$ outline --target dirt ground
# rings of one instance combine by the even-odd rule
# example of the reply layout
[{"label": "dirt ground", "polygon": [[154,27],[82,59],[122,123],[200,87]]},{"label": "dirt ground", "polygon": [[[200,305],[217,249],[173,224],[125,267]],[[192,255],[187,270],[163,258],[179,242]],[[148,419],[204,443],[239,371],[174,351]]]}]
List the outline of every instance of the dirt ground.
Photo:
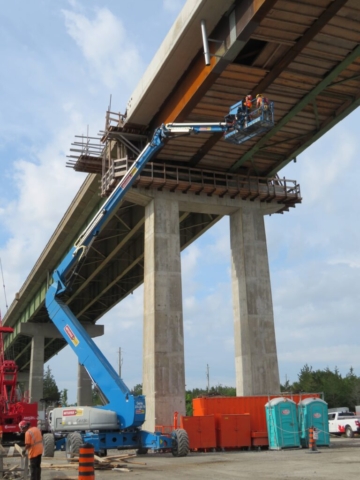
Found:
[{"label": "dirt ground", "polygon": [[[296,449],[277,451],[243,451],[211,453],[190,453],[186,458],[175,458],[170,454],[149,454],[136,457],[131,461],[145,463],[146,465],[127,464],[132,472],[96,471],[95,476],[96,480],[112,480],[122,478],[129,478],[149,480],[168,478],[172,480],[195,479],[203,480],[240,479],[258,480],[263,479],[286,480],[328,480],[332,478],[346,478],[346,480],[358,480],[360,463],[360,438],[332,438],[330,448],[319,448],[319,453],[310,453],[305,449]],[[65,470],[49,468],[50,464],[57,465],[67,465],[64,452],[56,452],[55,458],[43,458],[42,480],[69,479],[75,480],[77,476],[77,466]],[[8,461],[13,466],[19,459],[14,458]],[[120,453],[112,450],[108,455]]]}]

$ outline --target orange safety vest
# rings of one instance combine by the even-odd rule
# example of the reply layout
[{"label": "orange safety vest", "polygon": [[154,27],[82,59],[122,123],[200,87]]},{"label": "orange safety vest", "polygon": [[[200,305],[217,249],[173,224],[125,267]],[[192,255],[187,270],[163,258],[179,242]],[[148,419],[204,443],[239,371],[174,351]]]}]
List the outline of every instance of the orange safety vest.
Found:
[{"label": "orange safety vest", "polygon": [[33,428],[28,429],[25,434],[25,444],[31,446],[28,450],[28,457],[31,458],[37,457],[43,453],[43,443],[41,431],[36,427],[31,427]]},{"label": "orange safety vest", "polygon": [[245,103],[247,108],[250,109],[252,108],[252,100],[250,98],[246,98],[246,99]]}]

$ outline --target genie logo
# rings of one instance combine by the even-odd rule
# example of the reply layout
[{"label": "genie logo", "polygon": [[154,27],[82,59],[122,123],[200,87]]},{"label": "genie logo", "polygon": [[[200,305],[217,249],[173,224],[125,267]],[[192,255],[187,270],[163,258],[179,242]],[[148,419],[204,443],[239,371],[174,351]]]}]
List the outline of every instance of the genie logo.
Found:
[{"label": "genie logo", "polygon": [[79,342],[79,341],[76,336],[71,329],[69,325],[66,325],[64,328],[64,330],[67,335],[75,346],[78,346]]},{"label": "genie logo", "polygon": [[290,414],[290,410],[289,409],[285,409],[280,412],[284,415],[289,415]]},{"label": "genie logo", "polygon": [[321,413],[314,413],[313,416],[315,418],[320,418],[321,417]]},{"label": "genie logo", "polygon": [[82,416],[83,414],[83,409],[79,408],[81,409],[76,409],[64,410],[63,413],[63,417],[74,416]]},{"label": "genie logo", "polygon": [[77,410],[75,409],[73,410],[64,410],[63,412],[63,416],[76,416],[77,412]]}]

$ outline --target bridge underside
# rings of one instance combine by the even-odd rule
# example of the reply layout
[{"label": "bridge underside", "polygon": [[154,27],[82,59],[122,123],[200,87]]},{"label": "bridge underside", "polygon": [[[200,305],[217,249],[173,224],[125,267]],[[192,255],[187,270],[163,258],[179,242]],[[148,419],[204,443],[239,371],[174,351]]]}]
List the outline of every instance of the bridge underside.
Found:
[{"label": "bridge underside", "polygon": [[[6,339],[5,349],[23,371],[28,369],[30,360],[30,338],[20,335],[20,324],[27,322],[43,323],[49,321],[43,302],[50,275],[94,213],[100,206],[98,182],[105,183],[105,194],[121,179],[115,168],[119,161],[126,162],[134,158],[136,150],[159,124],[178,121],[220,121],[228,112],[229,107],[248,94],[262,93],[275,102],[275,127],[264,135],[257,136],[240,146],[225,143],[221,135],[182,137],[168,143],[155,158],[150,174],[141,176],[137,186],[144,188],[222,197],[241,198],[247,201],[281,202],[283,211],[301,201],[298,185],[281,182],[275,175],[287,164],[352,111],[360,105],[360,3],[356,0],[256,0],[227,1],[209,0],[209,11],[204,7],[196,11],[184,35],[173,43],[178,48],[185,44],[188,57],[171,52],[153,77],[151,71],[141,85],[142,91],[135,91],[126,117],[108,118],[107,129],[111,134],[102,138],[76,142],[76,151],[70,162],[76,170],[92,173],[67,213],[23,286],[5,319],[6,324],[15,326],[15,332]],[[73,285],[73,290],[67,301],[80,321],[94,323],[105,313],[143,282],[144,266],[144,204],[137,203],[131,192],[93,245]],[[220,215],[180,211],[179,217],[181,250],[185,248],[220,219]],[[208,35],[221,43],[211,43],[212,56],[210,66],[205,66],[199,32],[202,17],[212,26]],[[45,362],[66,345],[61,339],[45,339]],[[213,187],[208,183],[211,173],[216,179]],[[276,188],[283,189],[278,198]],[[211,18],[216,9],[218,18]]]},{"label": "bridge underside", "polygon": [[[72,286],[72,291],[66,301],[79,320],[84,323],[94,323],[109,310],[143,283],[144,271],[144,206],[125,200],[102,234],[97,237],[80,269]],[[181,248],[183,249],[218,221],[221,217],[217,215],[181,212],[179,218]],[[17,335],[8,349],[17,363],[20,369],[29,369],[31,349],[30,338],[22,335]],[[65,346],[66,342],[61,339],[45,339],[45,362]],[[32,316],[31,322],[40,323],[45,323],[49,322],[48,314],[43,302]]]}]

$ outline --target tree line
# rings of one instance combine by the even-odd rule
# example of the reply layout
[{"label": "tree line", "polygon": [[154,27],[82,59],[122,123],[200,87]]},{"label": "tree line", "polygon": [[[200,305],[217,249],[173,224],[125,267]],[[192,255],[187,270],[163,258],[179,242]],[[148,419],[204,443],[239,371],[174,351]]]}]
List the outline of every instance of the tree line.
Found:
[{"label": "tree line", "polygon": [[307,392],[314,392],[323,393],[324,399],[327,403],[329,408],[344,407],[348,407],[351,411],[355,411],[355,407],[360,405],[360,377],[356,376],[352,367],[345,376],[341,375],[337,367],[333,371],[328,368],[315,370],[310,366],[306,364],[301,370],[298,376],[298,380],[291,384],[288,380],[281,387],[281,392],[288,392],[298,393]]},{"label": "tree line", "polygon": [[[352,367],[346,375],[341,375],[337,367],[332,371],[328,368],[315,370],[313,367],[306,364],[300,371],[298,375],[298,380],[292,383],[288,379],[281,386],[281,392],[296,393],[321,393],[329,408],[340,407],[348,407],[351,411],[355,411],[355,407],[360,404],[360,378],[354,372]],[[209,389],[195,388],[191,390],[186,390],[186,415],[192,416],[192,399],[204,396],[236,396],[236,391],[235,387],[229,386],[224,386],[220,384]],[[49,366],[44,374],[44,399],[55,402],[61,403],[62,406],[68,406],[68,389],[59,390],[54,377]],[[93,405],[102,405],[101,396],[97,389],[93,387]],[[130,391],[134,395],[138,395],[142,394],[142,384],[138,384]]]}]

